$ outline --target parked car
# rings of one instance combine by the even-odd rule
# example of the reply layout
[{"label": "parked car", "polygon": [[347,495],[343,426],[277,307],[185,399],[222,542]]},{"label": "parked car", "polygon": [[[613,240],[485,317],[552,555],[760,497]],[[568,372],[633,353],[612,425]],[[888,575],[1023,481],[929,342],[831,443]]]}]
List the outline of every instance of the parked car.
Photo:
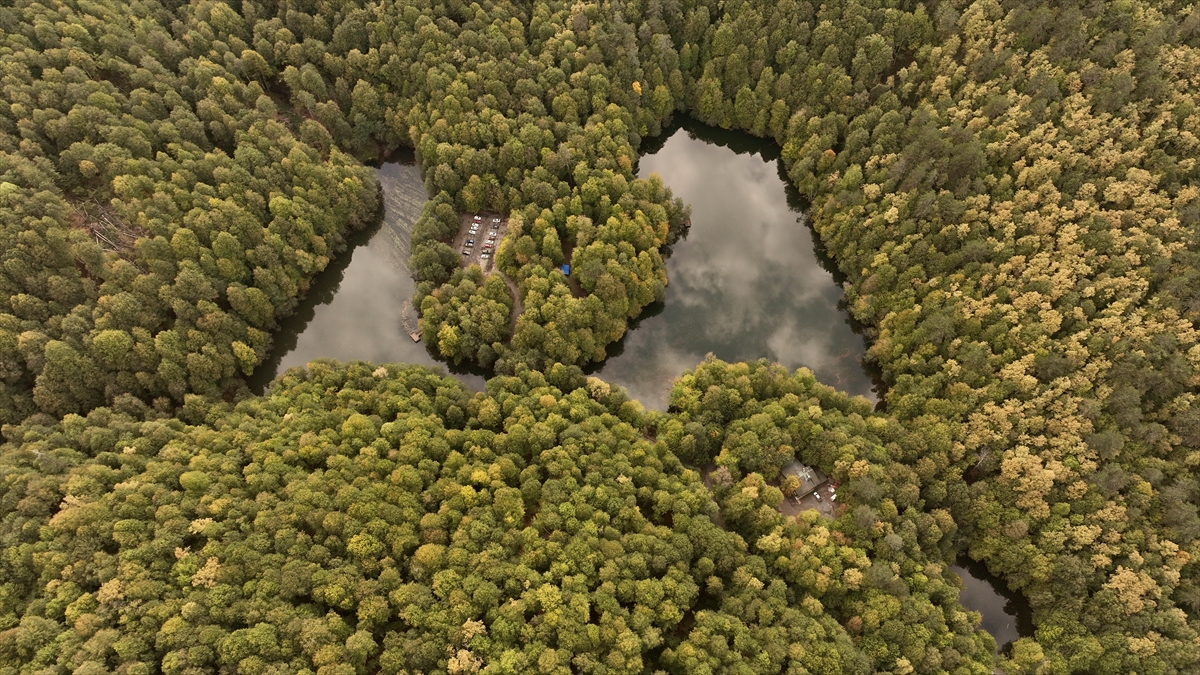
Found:
[{"label": "parked car", "polygon": [[474,244],[474,240],[472,239],[468,239],[466,243],[468,244],[466,245],[472,245]]},{"label": "parked car", "polygon": [[493,217],[492,222],[497,225],[502,221],[499,217]]},{"label": "parked car", "polygon": [[814,492],[813,495],[816,501],[821,502],[822,500],[821,496],[818,492]]},{"label": "parked car", "polygon": [[477,223],[482,221],[482,217],[478,215],[475,215],[473,219]]}]

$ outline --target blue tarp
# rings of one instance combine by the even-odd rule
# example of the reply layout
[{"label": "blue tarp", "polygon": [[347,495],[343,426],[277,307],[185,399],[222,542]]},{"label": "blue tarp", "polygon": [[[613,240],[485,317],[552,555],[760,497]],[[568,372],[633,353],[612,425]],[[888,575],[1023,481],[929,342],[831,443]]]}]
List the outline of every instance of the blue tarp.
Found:
[{"label": "blue tarp", "polygon": [[568,264],[564,264],[561,266],[561,270],[565,276],[570,274],[570,265]]}]

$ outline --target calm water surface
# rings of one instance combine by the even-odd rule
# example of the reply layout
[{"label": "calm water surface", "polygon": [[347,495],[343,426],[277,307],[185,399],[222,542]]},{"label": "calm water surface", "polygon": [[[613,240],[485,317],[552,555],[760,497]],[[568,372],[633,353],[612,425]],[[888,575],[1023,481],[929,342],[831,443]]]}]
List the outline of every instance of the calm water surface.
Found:
[{"label": "calm water surface", "polygon": [[866,346],[841,305],[843,291],[838,279],[817,253],[812,231],[805,223],[797,195],[781,175],[777,148],[770,142],[685,121],[684,126],[664,133],[665,141],[658,150],[646,149],[639,162],[639,176],[658,173],[674,193],[692,206],[692,226],[686,237],[676,244],[667,262],[669,282],[665,302],[653,316],[644,316],[620,343],[609,348],[610,359],[596,372],[600,378],[624,386],[632,396],[651,408],[666,409],[672,381],[711,353],[727,362],[766,358],[792,369],[807,365],[822,382],[849,393],[878,401],[875,384],[862,362]]},{"label": "calm water surface", "polygon": [[[640,160],[640,176],[656,173],[693,208],[692,227],[667,260],[669,284],[665,303],[648,309],[623,340],[609,348],[610,358],[596,370],[602,378],[623,386],[649,408],[665,409],[672,381],[711,353],[727,361],[767,358],[791,368],[807,365],[826,385],[877,400],[872,378],[861,364],[866,345],[840,306],[842,286],[816,252],[812,231],[805,225],[797,196],[780,174],[777,149],[770,142],[689,122],[661,137]],[[286,369],[320,357],[442,366],[422,343],[413,343],[407,334],[417,326],[409,304],[414,285],[407,267],[409,234],[427,198],[418,167],[410,161],[384,164],[377,171],[386,204],[382,225],[352,237],[351,247],[318,276],[297,311],[276,332],[273,353],[250,380],[257,392]],[[483,375],[459,371],[456,376],[474,390],[482,390]]]},{"label": "calm water surface", "polygon": [[1033,635],[1031,610],[1027,600],[1018,593],[1010,591],[1002,580],[992,576],[983,562],[974,561],[964,556],[958,560],[958,564],[949,569],[962,579],[963,585],[959,599],[963,606],[982,615],[981,627],[994,637],[998,648],[1002,650],[1010,643],[1021,637]]},{"label": "calm water surface", "polygon": [[[276,334],[272,354],[255,372],[250,382],[252,389],[259,392],[277,376],[292,366],[302,366],[316,358],[332,358],[345,361],[364,360],[379,363],[399,362],[433,366],[445,371],[447,366],[433,358],[423,343],[414,343],[407,333],[416,329],[416,320],[410,304],[415,285],[408,270],[409,236],[427,198],[418,166],[410,161],[384,164],[376,172],[385,200],[385,217],[380,225],[351,237],[351,250],[343,252],[316,279],[297,311],[282,323]],[[454,375],[473,390],[483,390],[482,375],[460,372]]]}]

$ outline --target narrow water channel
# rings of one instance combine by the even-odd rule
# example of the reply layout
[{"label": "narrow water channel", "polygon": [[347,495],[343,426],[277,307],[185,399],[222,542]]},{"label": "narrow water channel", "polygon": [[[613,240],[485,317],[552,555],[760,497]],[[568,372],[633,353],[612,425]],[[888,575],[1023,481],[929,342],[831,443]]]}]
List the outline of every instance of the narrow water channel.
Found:
[{"label": "narrow water channel", "polygon": [[802,366],[812,369],[820,381],[848,393],[878,401],[877,385],[862,363],[866,345],[841,304],[844,292],[830,265],[818,255],[812,229],[806,225],[797,194],[781,173],[777,147],[772,142],[687,121],[664,134],[659,148],[647,148],[639,161],[639,176],[658,173],[674,193],[692,206],[692,225],[685,238],[675,244],[667,262],[668,282],[666,301],[636,323],[621,342],[609,347],[609,359],[597,371],[598,377],[623,386],[647,407],[666,410],[672,381],[711,353],[727,362],[767,358],[792,369]]},{"label": "narrow water channel", "polygon": [[444,371],[449,370],[472,390],[483,390],[484,376],[452,368],[434,358],[423,343],[414,343],[408,333],[416,329],[416,315],[410,307],[414,284],[408,269],[409,236],[427,198],[419,168],[410,157],[382,165],[376,172],[386,205],[383,221],[378,226],[351,236],[350,248],[337,257],[315,280],[297,310],[282,323],[275,335],[272,353],[250,378],[251,389],[259,393],[276,377],[290,367],[301,366],[316,358],[332,358],[344,361],[364,360],[376,363],[397,362],[433,366]]}]

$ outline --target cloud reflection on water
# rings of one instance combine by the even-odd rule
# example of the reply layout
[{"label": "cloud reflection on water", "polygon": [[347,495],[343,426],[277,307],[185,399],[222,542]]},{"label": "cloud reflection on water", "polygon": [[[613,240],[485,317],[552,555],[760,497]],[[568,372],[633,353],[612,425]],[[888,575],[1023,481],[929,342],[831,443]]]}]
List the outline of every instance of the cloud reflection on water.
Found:
[{"label": "cloud reflection on water", "polygon": [[669,282],[664,311],[643,321],[626,336],[621,353],[607,361],[598,376],[621,385],[649,407],[665,409],[672,380],[711,353],[727,361],[766,358],[791,368],[811,367],[823,383],[876,400],[871,380],[862,365],[864,339],[853,331],[844,312],[837,306],[843,291],[816,257],[811,230],[803,222],[802,215],[791,207],[775,161],[712,144],[680,128],[655,153],[640,158],[640,176],[658,173],[672,190],[692,206],[692,228],[685,239],[676,244],[667,265]]},{"label": "cloud reflection on water", "polygon": [[[694,209],[689,236],[676,244],[667,264],[670,281],[661,313],[642,319],[599,371],[599,376],[625,387],[630,395],[652,408],[665,409],[672,381],[711,352],[728,361],[768,358],[792,369],[802,365],[812,368],[823,383],[874,399],[872,384],[861,364],[865,344],[838,307],[843,291],[816,257],[811,231],[788,202],[786,186],[779,175],[776,162],[748,152],[739,153],[679,129],[655,153],[640,158],[640,175],[655,172]],[[252,378],[257,389],[286,369],[322,357],[445,366],[432,357],[424,344],[413,344],[401,320],[402,307],[414,290],[407,268],[408,236],[426,198],[418,167],[391,162],[377,170],[387,208],[380,230],[359,236],[359,244],[316,279],[308,297],[276,334],[276,351]],[[482,389],[481,376],[459,375],[472,389]]]}]

